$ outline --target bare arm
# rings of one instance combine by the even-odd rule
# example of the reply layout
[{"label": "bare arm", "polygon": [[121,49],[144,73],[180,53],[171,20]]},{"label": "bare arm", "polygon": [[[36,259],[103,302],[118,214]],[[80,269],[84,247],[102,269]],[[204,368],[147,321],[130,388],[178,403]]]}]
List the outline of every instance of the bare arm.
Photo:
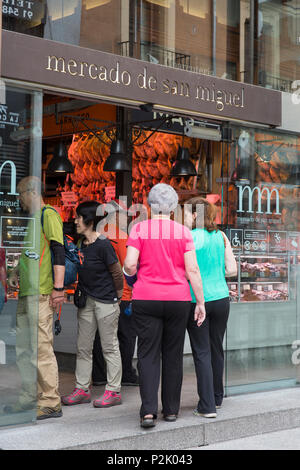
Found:
[{"label": "bare arm", "polygon": [[139,250],[133,247],[129,246],[127,248],[127,252],[126,257],[124,263],[124,269],[126,273],[130,276],[136,274],[139,256]]},{"label": "bare arm", "polygon": [[[64,286],[65,266],[61,265],[53,265],[54,279],[53,283],[54,287],[59,288],[65,287]],[[53,290],[50,296],[50,306],[53,307],[56,312],[58,312],[61,306],[63,305],[64,301],[64,291],[57,291]]]},{"label": "bare arm", "polygon": [[194,318],[198,326],[202,324],[205,319],[206,314],[205,310],[203,290],[201,277],[199,268],[196,257],[195,250],[185,252],[184,256],[185,266],[187,278],[189,279],[194,293],[196,298],[196,303],[195,314]]}]

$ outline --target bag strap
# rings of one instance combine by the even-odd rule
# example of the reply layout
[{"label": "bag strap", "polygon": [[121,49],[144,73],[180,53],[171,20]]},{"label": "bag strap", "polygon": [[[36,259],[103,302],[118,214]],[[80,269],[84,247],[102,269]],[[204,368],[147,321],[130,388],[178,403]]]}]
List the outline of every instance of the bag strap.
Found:
[{"label": "bag strap", "polygon": [[39,267],[41,267],[42,261],[44,256],[46,245],[46,240],[49,245],[49,242],[46,237],[44,230],[44,214],[46,209],[50,209],[56,212],[57,214],[57,211],[53,208],[51,206],[49,207],[44,206],[42,209],[41,218],[41,223],[42,229],[44,236],[44,246],[42,254],[40,260]]},{"label": "bag strap", "polygon": [[226,240],[224,233],[220,230],[221,233],[224,241],[224,247],[226,248],[227,243]]}]

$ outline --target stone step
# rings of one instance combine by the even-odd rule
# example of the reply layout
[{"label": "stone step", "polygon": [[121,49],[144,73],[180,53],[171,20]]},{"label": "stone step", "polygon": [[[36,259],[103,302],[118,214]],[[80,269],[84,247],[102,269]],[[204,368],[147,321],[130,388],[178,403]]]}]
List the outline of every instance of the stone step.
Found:
[{"label": "stone step", "polygon": [[[89,404],[63,408],[64,413],[62,418],[43,421],[34,425],[0,429],[0,449],[76,449],[123,450],[172,450],[187,449],[250,436],[281,430],[299,427],[300,419],[300,391],[298,387],[274,391],[229,397],[225,399],[216,419],[208,419],[192,415],[195,392],[194,388],[188,387],[186,382],[183,389],[182,405],[180,415],[176,423],[167,423],[159,416],[156,427],[148,430],[142,429],[139,424],[138,411],[140,402],[138,388],[132,387],[123,388],[124,403],[120,406],[105,409],[95,409]],[[94,395],[98,396],[102,388],[98,387]]]}]

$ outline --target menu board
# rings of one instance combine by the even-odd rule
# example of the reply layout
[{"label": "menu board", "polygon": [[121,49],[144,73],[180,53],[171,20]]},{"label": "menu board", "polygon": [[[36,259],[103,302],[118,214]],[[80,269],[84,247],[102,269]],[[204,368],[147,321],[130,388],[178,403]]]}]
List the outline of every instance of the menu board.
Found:
[{"label": "menu board", "polygon": [[[17,217],[1,216],[1,231],[0,248],[33,248],[35,245],[35,228],[34,230],[35,223],[35,218]],[[29,230],[29,222],[31,219],[31,226],[31,230]]]}]

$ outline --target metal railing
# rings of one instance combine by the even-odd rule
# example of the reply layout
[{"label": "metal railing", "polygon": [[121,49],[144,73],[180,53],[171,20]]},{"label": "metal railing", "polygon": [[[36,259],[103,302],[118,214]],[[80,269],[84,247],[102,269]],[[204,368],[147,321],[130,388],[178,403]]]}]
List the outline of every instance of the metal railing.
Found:
[{"label": "metal railing", "polygon": [[259,82],[259,86],[260,85],[264,87],[286,92],[292,92],[292,86],[293,80],[288,79],[284,79],[280,77],[277,77],[262,71],[260,74]]},{"label": "metal railing", "polygon": [[161,46],[155,44],[144,42],[139,43],[128,41],[125,41],[118,43],[120,48],[120,55],[124,56],[137,58],[158,64],[165,65],[170,67],[188,69],[190,68],[191,61],[191,57],[190,55],[175,51],[166,49]]}]

